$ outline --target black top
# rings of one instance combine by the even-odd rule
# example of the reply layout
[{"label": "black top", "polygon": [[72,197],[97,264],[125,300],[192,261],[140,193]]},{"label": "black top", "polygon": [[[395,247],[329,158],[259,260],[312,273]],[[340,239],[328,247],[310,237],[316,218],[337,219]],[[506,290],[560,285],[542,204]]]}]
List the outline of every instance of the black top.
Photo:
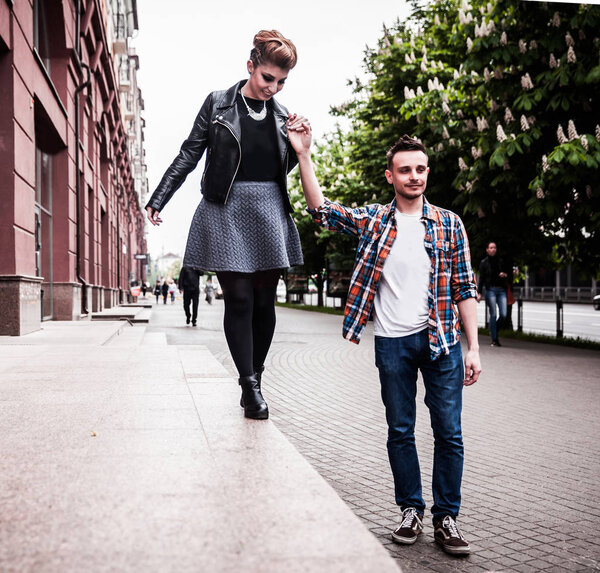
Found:
[{"label": "black top", "polygon": [[501,258],[496,255],[492,256],[488,256],[481,261],[480,266],[480,279],[478,287],[478,291],[481,292],[483,288],[498,287],[506,288],[507,284],[507,278],[503,278],[498,275],[502,272],[506,272],[504,268],[504,264]]},{"label": "black top", "polygon": [[[267,114],[264,120],[257,121],[251,118],[239,92],[236,100],[241,120],[241,142],[242,156],[240,165],[235,181],[281,181],[281,171],[275,127],[271,102],[266,102]],[[262,100],[257,100],[245,97],[249,107],[258,113],[262,111],[264,103]]]},{"label": "black top", "polygon": [[191,292],[199,292],[200,288],[199,283],[200,277],[203,273],[197,269],[186,266],[182,266],[178,280],[178,286],[180,290]]}]

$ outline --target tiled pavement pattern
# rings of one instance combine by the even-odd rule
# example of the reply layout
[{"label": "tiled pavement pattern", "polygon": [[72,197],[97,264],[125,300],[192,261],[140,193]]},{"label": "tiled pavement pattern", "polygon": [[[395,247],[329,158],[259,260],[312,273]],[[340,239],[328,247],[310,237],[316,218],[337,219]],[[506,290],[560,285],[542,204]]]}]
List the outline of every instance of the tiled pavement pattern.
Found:
[{"label": "tiled pavement pattern", "polygon": [[[358,347],[341,339],[341,317],[279,308],[277,329],[263,381],[273,420],[296,447],[329,482],[399,562],[405,572],[529,572],[598,571],[600,567],[600,455],[600,353],[507,340],[503,348],[489,348],[489,340],[482,336],[481,351],[484,371],[479,383],[465,390],[463,421],[466,451],[462,513],[458,521],[474,549],[469,558],[453,558],[442,553],[434,543],[431,523],[428,518],[423,536],[411,547],[395,546],[388,537],[398,517],[385,445],[386,430],[373,354],[372,334],[368,331]],[[202,303],[198,330],[164,328],[171,344],[205,344],[233,372],[221,328],[222,301],[211,307]],[[420,392],[417,434],[426,502],[431,505],[432,438],[427,411]],[[153,321],[158,331],[162,329],[155,315],[163,310],[157,307]]]}]

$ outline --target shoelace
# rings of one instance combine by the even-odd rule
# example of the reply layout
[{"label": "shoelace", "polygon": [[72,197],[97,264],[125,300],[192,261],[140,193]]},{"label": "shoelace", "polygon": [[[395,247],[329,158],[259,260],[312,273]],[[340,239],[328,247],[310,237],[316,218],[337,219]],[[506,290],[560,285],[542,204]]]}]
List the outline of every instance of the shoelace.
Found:
[{"label": "shoelace", "polygon": [[419,525],[421,525],[421,521],[418,514],[414,508],[406,509],[404,514],[403,519],[399,527],[402,528],[408,527],[409,528],[411,527],[414,519],[416,518]]},{"label": "shoelace", "polygon": [[457,523],[450,516],[446,516],[443,521],[442,526],[448,529],[451,537],[459,538],[460,539],[464,539],[464,538],[458,527]]}]

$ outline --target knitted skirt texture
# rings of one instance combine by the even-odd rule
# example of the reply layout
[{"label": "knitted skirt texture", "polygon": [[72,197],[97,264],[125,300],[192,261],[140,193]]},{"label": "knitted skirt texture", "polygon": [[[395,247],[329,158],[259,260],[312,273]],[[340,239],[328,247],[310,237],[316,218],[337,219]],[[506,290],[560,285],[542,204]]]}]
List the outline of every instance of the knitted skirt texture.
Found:
[{"label": "knitted skirt texture", "polygon": [[223,204],[202,200],[197,208],[190,227],[184,259],[184,265],[207,271],[232,271],[250,273],[255,271],[289,267],[303,264],[303,260],[299,235],[291,216],[286,210],[282,191],[276,182],[253,182],[243,181],[234,183],[229,195],[227,204]]}]

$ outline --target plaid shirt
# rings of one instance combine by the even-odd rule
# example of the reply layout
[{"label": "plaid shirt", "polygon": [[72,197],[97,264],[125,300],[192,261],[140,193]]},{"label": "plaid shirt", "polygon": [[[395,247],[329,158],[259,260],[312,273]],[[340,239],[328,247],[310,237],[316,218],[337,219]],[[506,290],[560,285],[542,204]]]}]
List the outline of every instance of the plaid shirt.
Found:
[{"label": "plaid shirt", "polygon": [[[430,351],[432,359],[449,352],[449,348],[460,340],[460,331],[456,302],[478,295],[471,265],[468,241],[462,221],[456,214],[432,205],[424,198],[422,221],[426,224],[424,245],[431,262],[431,268],[428,298],[429,317],[428,322]],[[359,241],[344,313],[343,337],[357,344],[369,318],[385,261],[396,238],[397,230],[394,216],[396,205],[395,198],[391,203],[384,205],[375,204],[353,209],[326,200],[322,206],[314,210],[309,210],[316,222],[330,230],[357,236]]]}]

